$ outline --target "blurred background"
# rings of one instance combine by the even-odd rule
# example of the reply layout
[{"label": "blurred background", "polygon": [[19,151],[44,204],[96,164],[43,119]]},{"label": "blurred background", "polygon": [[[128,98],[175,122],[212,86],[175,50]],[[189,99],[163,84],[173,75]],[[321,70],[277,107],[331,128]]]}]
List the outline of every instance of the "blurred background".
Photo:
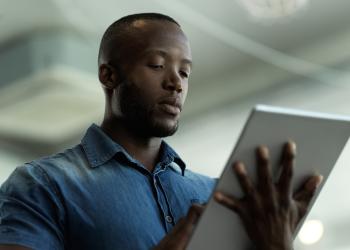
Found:
[{"label": "blurred background", "polygon": [[[252,107],[258,103],[346,115],[350,115],[350,27],[350,0],[218,0],[214,1],[178,0],[128,0],[0,0],[0,184],[4,181],[16,166],[41,156],[54,153],[79,142],[87,127],[93,122],[100,124],[103,112],[104,100],[97,76],[97,52],[100,39],[107,26],[122,16],[138,12],[159,12],[170,15],[181,24],[191,43],[194,61],[194,69],[191,76],[189,94],[178,133],[168,141],[186,161],[189,168],[214,177],[219,176]],[[346,196],[350,186],[350,147],[347,146],[296,241],[296,249],[341,250],[350,249],[350,199]]]}]

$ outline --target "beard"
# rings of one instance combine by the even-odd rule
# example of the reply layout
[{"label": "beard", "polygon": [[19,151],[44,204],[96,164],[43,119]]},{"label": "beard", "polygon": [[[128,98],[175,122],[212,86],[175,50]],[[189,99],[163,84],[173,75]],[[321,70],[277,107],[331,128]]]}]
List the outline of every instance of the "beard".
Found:
[{"label": "beard", "polygon": [[125,81],[121,83],[119,91],[119,98],[120,110],[128,127],[132,129],[136,133],[142,136],[147,137],[165,137],[173,135],[177,131],[178,127],[178,120],[173,124],[168,124],[165,120],[158,116],[155,107],[151,105],[146,101],[141,89],[140,89],[131,82]]}]

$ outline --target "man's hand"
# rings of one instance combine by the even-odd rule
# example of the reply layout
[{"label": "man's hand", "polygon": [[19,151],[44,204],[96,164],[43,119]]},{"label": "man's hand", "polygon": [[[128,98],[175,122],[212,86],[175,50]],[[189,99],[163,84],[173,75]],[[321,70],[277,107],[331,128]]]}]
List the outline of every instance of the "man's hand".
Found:
[{"label": "man's hand", "polygon": [[292,142],[288,142],[285,146],[282,158],[282,171],[277,183],[273,183],[269,158],[269,152],[267,147],[261,145],[257,150],[257,166],[258,182],[255,187],[251,180],[248,176],[244,164],[240,162],[236,162],[233,167],[245,195],[242,199],[238,199],[222,192],[216,192],[214,198],[221,204],[234,211],[239,215],[249,236],[259,250],[292,250],[293,234],[299,222],[305,214],[308,206],[318,186],[322,180],[322,176],[314,176],[309,178],[298,192],[293,194],[292,188],[293,164],[296,153],[296,145]]},{"label": "man's hand", "polygon": [[180,219],[169,234],[164,238],[162,240],[153,250],[185,250],[188,243],[192,234],[196,224],[204,208],[203,206],[196,204],[191,206],[186,217]]}]

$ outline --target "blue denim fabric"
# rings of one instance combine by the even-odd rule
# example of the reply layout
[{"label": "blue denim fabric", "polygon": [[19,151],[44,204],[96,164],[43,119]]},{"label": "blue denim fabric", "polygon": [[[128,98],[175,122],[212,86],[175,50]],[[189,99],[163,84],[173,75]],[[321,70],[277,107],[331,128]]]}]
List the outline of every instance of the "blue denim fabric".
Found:
[{"label": "blue denim fabric", "polygon": [[0,244],[17,244],[40,250],[67,249],[101,250],[106,249],[120,250],[133,249],[138,250],[151,249],[167,234],[181,217],[185,216],[192,203],[203,203],[207,201],[215,185],[215,180],[205,176],[194,173],[186,169],[183,161],[166,143],[162,142],[160,161],[152,174],[135,160],[119,145],[113,141],[96,125],[92,125],[88,130],[81,143],[76,146],[61,153],[34,161],[17,168],[2,186],[0,192]]}]

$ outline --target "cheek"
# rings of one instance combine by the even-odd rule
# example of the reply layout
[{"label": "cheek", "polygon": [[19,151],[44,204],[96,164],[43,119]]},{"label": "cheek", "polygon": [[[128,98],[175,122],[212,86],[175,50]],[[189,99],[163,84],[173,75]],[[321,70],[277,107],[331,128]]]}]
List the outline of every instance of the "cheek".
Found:
[{"label": "cheek", "polygon": [[141,85],[145,85],[151,87],[153,86],[154,87],[162,82],[163,76],[164,78],[163,72],[159,71],[156,71],[146,66],[142,66],[133,72],[133,78],[134,82],[136,82]]},{"label": "cheek", "polygon": [[154,88],[153,88],[144,83],[146,82],[138,82],[134,81],[136,82],[130,82],[128,83],[126,98],[124,98],[127,105],[131,105],[136,106],[138,107],[136,108],[142,110],[147,113],[151,112],[154,107],[156,103],[155,101],[156,93],[154,92]]},{"label": "cheek", "polygon": [[183,87],[183,102],[184,104],[188,93],[188,83],[185,83]]},{"label": "cheek", "polygon": [[137,90],[139,97],[143,99],[141,100],[148,103],[146,104],[152,105],[158,97],[160,93],[162,86],[162,78],[161,74],[153,72],[151,72],[148,70],[140,70],[139,72],[135,72],[134,76],[131,80],[132,83]]}]

